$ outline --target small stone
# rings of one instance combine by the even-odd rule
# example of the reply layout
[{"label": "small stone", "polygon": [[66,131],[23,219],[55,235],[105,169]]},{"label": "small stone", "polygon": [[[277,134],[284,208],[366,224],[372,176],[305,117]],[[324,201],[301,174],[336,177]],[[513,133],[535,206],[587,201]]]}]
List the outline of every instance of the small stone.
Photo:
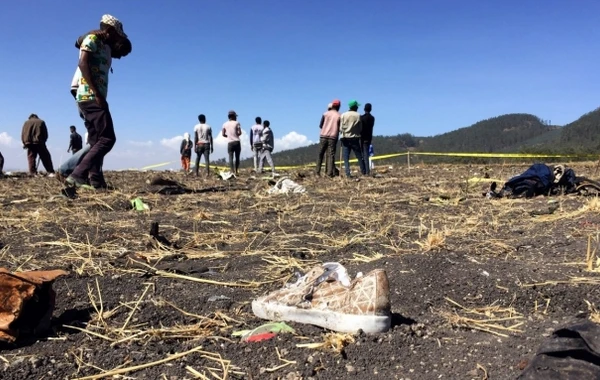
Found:
[{"label": "small stone", "polygon": [[349,364],[347,364],[346,367],[348,373],[352,373],[356,371],[354,366],[353,366]]},{"label": "small stone", "polygon": [[312,355],[309,355],[306,360],[306,362],[312,364],[314,361],[314,359]]}]

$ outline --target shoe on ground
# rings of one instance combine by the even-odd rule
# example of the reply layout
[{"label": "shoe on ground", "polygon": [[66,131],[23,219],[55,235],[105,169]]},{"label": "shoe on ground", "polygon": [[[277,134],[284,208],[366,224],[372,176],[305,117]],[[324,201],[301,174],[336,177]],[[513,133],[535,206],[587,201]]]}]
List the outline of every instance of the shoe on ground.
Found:
[{"label": "shoe on ground", "polygon": [[79,180],[71,175],[65,179],[65,185],[68,187],[73,187],[79,189],[85,189],[94,190],[94,187],[90,185],[83,181]]},{"label": "shoe on ground", "polygon": [[326,263],[321,266],[314,267],[296,282],[253,301],[252,306],[253,313],[259,318],[277,321],[290,321],[314,325],[339,332],[350,333],[355,333],[361,330],[367,333],[375,333],[388,331],[391,325],[391,311],[389,297],[389,284],[385,270],[377,269],[372,271],[351,281],[345,268],[340,263]]}]

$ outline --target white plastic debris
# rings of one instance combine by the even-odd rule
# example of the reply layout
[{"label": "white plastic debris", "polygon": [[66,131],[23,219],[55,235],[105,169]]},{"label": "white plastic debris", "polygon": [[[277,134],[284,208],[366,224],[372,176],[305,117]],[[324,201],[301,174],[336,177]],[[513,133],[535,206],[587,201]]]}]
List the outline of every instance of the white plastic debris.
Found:
[{"label": "white plastic debris", "polygon": [[219,175],[223,180],[228,180],[235,177],[235,175],[230,171],[221,171],[220,170]]},{"label": "white plastic debris", "polygon": [[298,193],[302,193],[306,192],[306,188],[303,186],[288,178],[283,178],[278,180],[276,184],[270,189],[268,191],[269,194],[279,194]]}]

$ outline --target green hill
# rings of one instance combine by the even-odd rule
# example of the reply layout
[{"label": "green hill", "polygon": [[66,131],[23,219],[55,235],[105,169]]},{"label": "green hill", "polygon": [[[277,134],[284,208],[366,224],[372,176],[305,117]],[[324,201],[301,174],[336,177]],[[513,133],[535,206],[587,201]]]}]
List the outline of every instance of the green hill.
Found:
[{"label": "green hill", "polygon": [[570,151],[592,153],[598,152],[600,149],[600,108],[597,109],[582,116],[578,119],[562,128],[562,132],[560,136],[559,142],[562,147]]},{"label": "green hill", "polygon": [[419,150],[438,152],[499,152],[512,148],[519,147],[526,142],[546,134],[556,129],[556,127],[549,126],[536,116],[529,114],[507,114],[478,122],[468,127],[462,128],[426,139],[419,147]]}]

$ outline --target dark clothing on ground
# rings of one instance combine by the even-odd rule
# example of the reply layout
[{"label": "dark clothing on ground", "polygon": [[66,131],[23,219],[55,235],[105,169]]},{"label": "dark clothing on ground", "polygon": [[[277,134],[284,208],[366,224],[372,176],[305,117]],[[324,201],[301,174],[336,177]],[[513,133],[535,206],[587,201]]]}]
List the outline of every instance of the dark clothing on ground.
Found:
[{"label": "dark clothing on ground", "polygon": [[372,141],[374,125],[375,123],[375,119],[370,113],[366,113],[360,116],[360,118],[362,126],[361,135],[361,140],[370,142]]},{"label": "dark clothing on ground", "polygon": [[334,174],[335,156],[336,153],[337,139],[324,137],[320,137],[320,141],[319,154],[316,166],[316,174],[320,175],[323,159],[325,156],[327,175],[333,178]]},{"label": "dark clothing on ground", "polygon": [[[233,141],[228,143],[228,149],[229,163],[231,172],[237,174],[238,172],[240,160],[241,146],[241,145],[240,141]],[[235,164],[234,161],[234,155],[235,157]]]},{"label": "dark clothing on ground", "polygon": [[47,148],[45,144],[26,144],[27,152],[28,166],[30,174],[37,174],[37,167],[36,162],[38,155],[45,169],[48,173],[54,173],[54,170],[52,162],[50,153]]},{"label": "dark clothing on ground", "polygon": [[365,164],[363,160],[361,147],[359,138],[342,138],[341,141],[343,152],[343,158],[345,169],[345,173],[347,177],[351,176],[349,160],[350,158],[350,151],[353,151],[359,163],[361,174],[366,174]]},{"label": "dark clothing on ground", "polygon": [[81,150],[83,146],[82,140],[82,136],[76,132],[74,132],[70,134],[70,140],[69,149],[74,154]]},{"label": "dark clothing on ground", "polygon": [[204,158],[206,169],[206,174],[209,175],[210,173],[210,150],[211,146],[210,143],[198,143],[196,146],[195,174],[198,175],[200,162],[202,155]]},{"label": "dark clothing on ground", "polygon": [[22,130],[22,141],[23,145],[36,144],[46,144],[48,137],[48,133],[46,125],[44,121],[38,118],[33,117],[27,120],[24,124]]},{"label": "dark clothing on ground", "polygon": [[362,149],[363,161],[365,165],[365,174],[369,175],[370,173],[370,164],[369,160],[370,156],[370,147],[371,143],[370,139],[369,141],[362,140]]},{"label": "dark clothing on ground", "polygon": [[192,148],[193,144],[191,140],[184,139],[181,144],[180,149],[180,153],[182,157],[191,157],[192,153]]},{"label": "dark clothing on ground", "polygon": [[71,175],[77,182],[85,183],[88,177],[92,186],[105,183],[102,168],[105,155],[111,151],[116,142],[116,137],[113,123],[108,104],[104,108],[100,107],[96,100],[79,102],[79,107],[86,121],[85,124],[88,131],[88,142],[91,147],[89,151],[77,166]]}]

